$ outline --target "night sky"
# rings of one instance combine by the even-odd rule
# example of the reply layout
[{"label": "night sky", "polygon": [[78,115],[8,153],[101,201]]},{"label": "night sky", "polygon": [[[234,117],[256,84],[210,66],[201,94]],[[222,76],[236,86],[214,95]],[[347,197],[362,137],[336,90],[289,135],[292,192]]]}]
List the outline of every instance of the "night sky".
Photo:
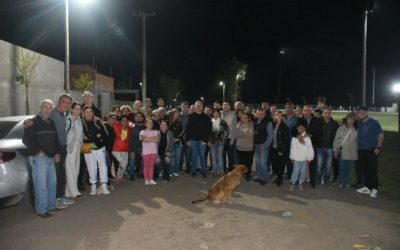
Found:
[{"label": "night sky", "polygon": [[[326,96],[329,104],[349,104],[348,92],[354,96],[355,104],[359,104],[361,100],[361,64],[363,25],[363,0],[266,0],[262,1],[204,0],[95,0],[93,4],[84,8],[79,7],[71,0],[70,23],[71,64],[92,64],[94,59],[99,72],[109,75],[112,67],[112,74],[116,81],[129,82],[129,75],[132,79],[132,87],[137,88],[141,78],[141,19],[132,15],[133,11],[157,12],[147,21],[148,83],[153,98],[160,94],[155,87],[161,75],[181,79],[185,85],[184,96],[191,101],[203,95],[209,104],[217,97],[221,98],[223,92],[217,86],[220,79],[217,73],[221,64],[235,57],[248,65],[247,79],[242,82],[244,101],[254,103],[263,100],[274,100],[279,73],[279,51],[281,47],[285,49],[282,66],[282,99],[289,97],[298,104],[303,96],[309,103],[315,103],[316,96]],[[1,0],[0,5],[0,39],[31,49],[63,61],[64,57],[64,0],[39,0],[35,1]],[[374,12],[369,15],[367,71],[367,103],[371,103],[372,67],[376,67],[376,103],[381,106],[390,103],[396,99],[391,92],[391,84],[400,79],[400,0],[376,0]]]}]

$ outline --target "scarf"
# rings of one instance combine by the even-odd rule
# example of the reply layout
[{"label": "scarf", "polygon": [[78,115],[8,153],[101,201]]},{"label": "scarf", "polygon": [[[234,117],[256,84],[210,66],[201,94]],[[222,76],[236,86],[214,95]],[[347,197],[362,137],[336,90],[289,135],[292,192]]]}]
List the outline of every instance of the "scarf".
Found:
[{"label": "scarf", "polygon": [[220,132],[221,128],[220,124],[221,120],[221,118],[216,119],[212,118],[212,131],[215,132]]}]

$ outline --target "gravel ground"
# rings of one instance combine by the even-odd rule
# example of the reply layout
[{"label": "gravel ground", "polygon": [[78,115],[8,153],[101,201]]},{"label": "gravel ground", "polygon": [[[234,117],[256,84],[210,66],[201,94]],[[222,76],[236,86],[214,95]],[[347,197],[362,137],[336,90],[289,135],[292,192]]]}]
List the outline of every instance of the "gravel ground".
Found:
[{"label": "gravel ground", "polygon": [[[35,215],[32,209],[24,201],[18,205],[0,210],[0,249],[173,249],[336,249],[353,249],[354,243],[378,249],[400,249],[400,203],[381,196],[374,200],[367,195],[357,194],[354,189],[340,190],[336,185],[322,186],[312,189],[306,184],[304,191],[289,191],[289,184],[285,183],[281,188],[271,184],[262,187],[257,184],[243,182],[233,197],[233,204],[213,204],[207,202],[195,205],[191,204],[192,200],[204,197],[205,193],[216,179],[212,176],[206,179],[182,176],[173,178],[169,183],[160,182],[155,186],[145,186],[142,179],[117,186],[110,196],[87,196],[50,219],[45,220]],[[282,215],[286,212],[290,212],[289,218]]]}]

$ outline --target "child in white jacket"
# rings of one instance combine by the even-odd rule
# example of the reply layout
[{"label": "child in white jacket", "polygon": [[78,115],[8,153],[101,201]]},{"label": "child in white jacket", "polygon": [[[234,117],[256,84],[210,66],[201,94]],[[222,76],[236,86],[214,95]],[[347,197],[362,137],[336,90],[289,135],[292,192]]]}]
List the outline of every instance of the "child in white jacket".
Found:
[{"label": "child in white jacket", "polygon": [[299,190],[303,190],[303,183],[305,179],[306,168],[314,158],[314,152],[312,144],[310,137],[306,135],[305,129],[305,125],[301,124],[297,124],[298,137],[293,137],[291,141],[290,154],[290,158],[294,166],[291,178],[291,183],[290,190],[294,190],[296,183],[298,183]]}]

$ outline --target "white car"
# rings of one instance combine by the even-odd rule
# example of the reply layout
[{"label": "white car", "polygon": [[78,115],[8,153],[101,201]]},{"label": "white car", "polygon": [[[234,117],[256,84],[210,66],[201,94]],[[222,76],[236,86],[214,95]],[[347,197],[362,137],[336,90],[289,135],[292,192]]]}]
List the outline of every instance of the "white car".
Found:
[{"label": "white car", "polygon": [[1,117],[0,120],[0,208],[10,206],[18,203],[25,197],[28,202],[32,205],[34,205],[34,196],[31,179],[31,171],[29,161],[27,160],[26,147],[22,142],[22,138],[24,130],[23,121],[31,118],[34,116],[12,116],[8,117]]}]

